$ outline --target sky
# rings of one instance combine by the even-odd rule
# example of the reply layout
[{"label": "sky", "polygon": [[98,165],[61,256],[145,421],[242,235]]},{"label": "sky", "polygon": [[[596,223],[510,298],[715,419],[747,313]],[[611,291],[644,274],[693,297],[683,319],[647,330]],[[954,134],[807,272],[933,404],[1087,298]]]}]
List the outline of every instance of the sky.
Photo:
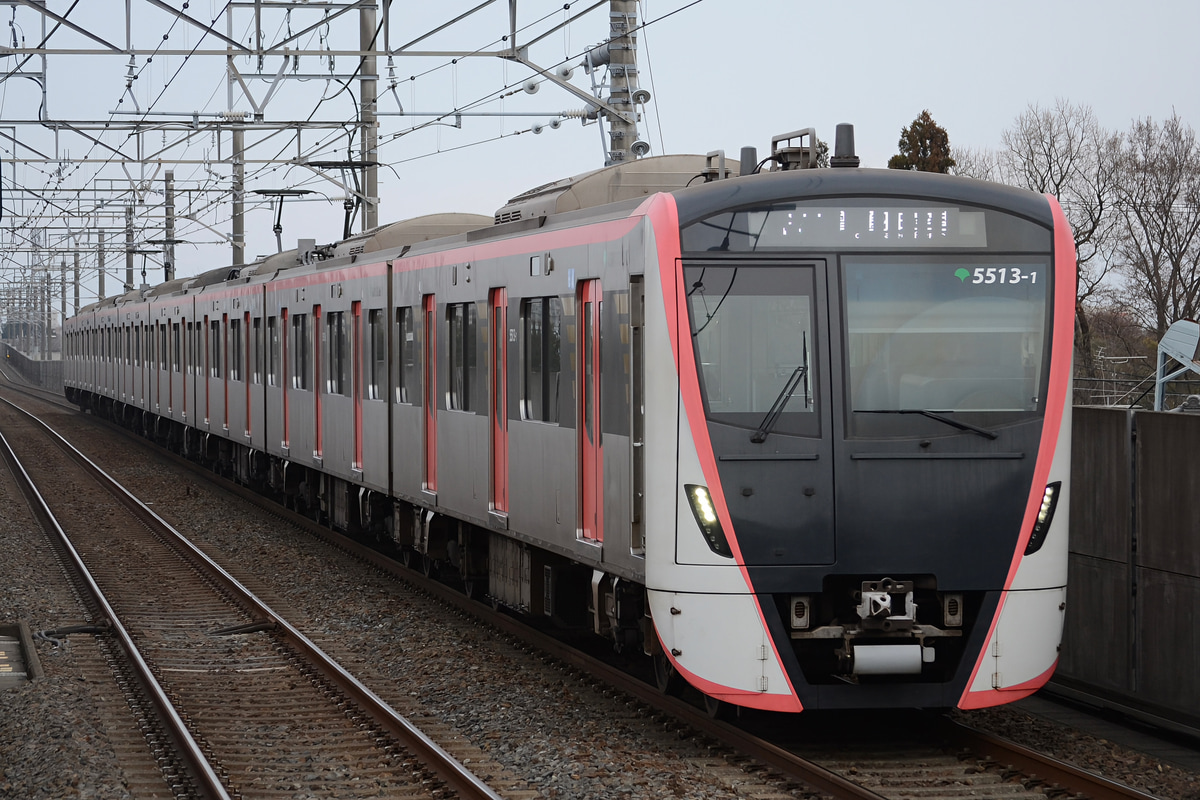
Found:
[{"label": "sky", "polygon": [[[818,4],[789,0],[643,0],[638,55],[642,86],[652,93],[639,129],[654,154],[725,151],[731,159],[747,144],[769,153],[771,136],[811,126],[832,146],[835,124],[853,122],[863,167],[884,167],[905,127],[925,108],[949,132],[951,147],[998,148],[1002,133],[1030,105],[1050,107],[1059,99],[1091,107],[1100,125],[1119,132],[1146,116],[1160,121],[1175,112],[1192,128],[1200,127],[1200,46],[1200,0],[1148,0],[1135,6],[1110,0],[1078,2],[1059,0],[925,4],[863,0]],[[388,91],[388,65],[380,58],[380,203],[381,223],[443,210],[490,214],[525,189],[603,166],[602,130],[572,118],[535,136],[529,128],[584,102],[547,83],[533,96],[519,91],[530,70],[502,59],[396,58],[396,91]],[[52,57],[45,106],[52,119],[128,120],[113,109],[211,113],[228,107],[223,58],[161,57],[151,66],[137,59],[138,80],[126,93],[127,56]],[[5,177],[48,194],[65,207],[85,207],[105,187],[162,175],[154,166],[75,167],[69,160],[107,152],[83,139],[27,125],[5,126],[36,117],[42,100],[33,82],[14,78],[0,84],[0,126],[26,145],[65,155],[62,178],[47,174],[53,169],[6,165]],[[578,63],[580,54],[608,35],[607,3],[583,15],[592,2],[517,0],[522,41],[570,18],[572,24],[532,45],[528,55],[539,66]],[[341,237],[343,198],[334,184],[294,165],[275,168],[249,167],[247,189],[304,187],[322,192],[284,206],[283,247],[294,247],[298,236],[329,243]],[[230,263],[228,205],[210,207],[181,193],[176,204],[210,226],[181,220],[178,235],[192,242],[177,249],[178,275],[193,274]],[[354,116],[354,100],[326,80],[286,81],[267,107],[268,119],[304,119],[325,95],[316,117],[341,120]],[[497,49],[508,25],[508,4],[502,1],[419,43],[415,49]],[[174,152],[213,163],[174,167],[179,187],[229,187],[228,135],[198,138]],[[395,4],[389,37],[393,49],[478,4],[476,0]],[[174,47],[224,47],[171,20],[144,0],[134,0],[133,42],[152,48],[166,30]],[[507,86],[516,94],[478,110],[522,112],[531,116],[464,117],[461,129],[441,125],[410,131],[422,119],[394,114],[462,108]],[[122,2],[85,2],[69,18],[116,43],[125,41]],[[247,260],[275,251],[272,210],[261,201],[246,213]],[[39,30],[33,10],[0,8],[0,21],[35,45]],[[137,214],[143,239],[162,238],[157,183]],[[268,38],[289,24],[298,32],[316,18],[298,11],[289,22],[277,11],[263,16]],[[353,48],[358,26],[349,16],[330,26],[329,45]],[[294,155],[303,148],[278,135],[249,155]],[[190,13],[207,19],[219,16],[223,1],[193,0]],[[73,31],[60,30],[52,46],[97,47]],[[343,138],[310,158],[345,158]],[[249,37],[248,16],[234,17],[235,39]],[[145,135],[143,152],[158,150],[167,134]],[[108,256],[110,276],[123,272],[123,253]],[[313,58],[300,65],[303,73],[330,69]],[[335,60],[338,73],[353,71],[354,58]],[[571,82],[586,91],[590,79],[577,69]],[[84,302],[94,298],[94,277],[85,277]],[[0,139],[0,160],[11,158],[12,142]],[[28,256],[6,259],[0,271],[11,271]],[[267,83],[250,80],[251,91],[261,100]],[[51,11],[66,14],[67,0],[50,0]],[[326,134],[305,132],[303,149]],[[281,60],[273,56],[263,69],[273,76]],[[322,45],[318,32],[304,40],[308,48]],[[242,73],[255,72],[252,60],[240,60]],[[0,228],[10,228],[14,214],[8,209]],[[14,57],[6,56],[0,64],[7,73]],[[249,108],[235,93],[235,109]]]}]

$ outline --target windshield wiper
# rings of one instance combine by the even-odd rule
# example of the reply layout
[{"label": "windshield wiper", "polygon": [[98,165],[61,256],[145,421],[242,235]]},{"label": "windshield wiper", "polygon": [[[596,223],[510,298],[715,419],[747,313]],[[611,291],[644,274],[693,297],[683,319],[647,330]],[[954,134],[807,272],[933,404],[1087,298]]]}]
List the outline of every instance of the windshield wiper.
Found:
[{"label": "windshield wiper", "polygon": [[[762,443],[773,428],[787,403],[793,395],[802,379],[806,379],[808,372],[808,356],[806,338],[806,334],[802,346],[804,355],[804,359],[802,363],[796,366],[755,432],[751,437],[751,443]],[[805,380],[805,397],[807,406],[807,381]]]},{"label": "windshield wiper", "polygon": [[920,409],[859,409],[857,413],[902,414],[918,414],[939,421],[961,430],[972,432],[980,436],[993,440],[999,437],[996,432],[958,420],[930,410]]},{"label": "windshield wiper", "polygon": [[807,374],[808,368],[806,364],[801,364],[794,369],[771,407],[755,432],[751,437],[751,441],[755,443],[762,443],[773,428],[787,403],[795,391],[799,383]]}]

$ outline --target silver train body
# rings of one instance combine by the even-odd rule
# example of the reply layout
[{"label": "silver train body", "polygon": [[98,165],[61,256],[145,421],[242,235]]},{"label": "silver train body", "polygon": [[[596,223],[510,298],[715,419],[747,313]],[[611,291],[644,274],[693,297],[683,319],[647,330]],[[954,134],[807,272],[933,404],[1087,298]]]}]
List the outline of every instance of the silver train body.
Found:
[{"label": "silver train body", "polygon": [[390,540],[431,568],[459,573],[468,590],[527,613],[553,617],[653,655],[664,686],[675,674],[726,703],[780,711],[865,706],[985,706],[1024,697],[1046,681],[1056,662],[1065,595],[1074,250],[1054,199],[950,177],[855,169],[791,170],[685,185],[703,171],[703,158],[662,157],[533,190],[492,218],[443,214],[392,225],[335,245],[313,246],[96,302],[65,323],[67,397],[347,531]]}]

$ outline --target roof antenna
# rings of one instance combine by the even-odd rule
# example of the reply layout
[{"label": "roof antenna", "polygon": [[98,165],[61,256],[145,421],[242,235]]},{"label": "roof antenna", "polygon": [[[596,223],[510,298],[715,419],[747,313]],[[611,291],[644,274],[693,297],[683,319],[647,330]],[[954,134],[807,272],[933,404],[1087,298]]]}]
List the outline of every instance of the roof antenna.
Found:
[{"label": "roof antenna", "polygon": [[745,176],[753,174],[756,170],[758,162],[757,149],[752,146],[746,146],[741,148],[740,155],[740,161],[739,176]]},{"label": "roof antenna", "polygon": [[830,160],[830,167],[844,167],[857,168],[860,164],[860,160],[855,153],[854,132],[853,124],[841,123],[836,126],[834,154]]}]

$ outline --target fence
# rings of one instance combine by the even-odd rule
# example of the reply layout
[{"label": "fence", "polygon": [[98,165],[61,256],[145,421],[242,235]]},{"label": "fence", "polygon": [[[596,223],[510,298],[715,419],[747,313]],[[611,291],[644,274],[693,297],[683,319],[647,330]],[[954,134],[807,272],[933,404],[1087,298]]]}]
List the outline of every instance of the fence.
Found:
[{"label": "fence", "polygon": [[1200,607],[1200,490],[1196,468],[1200,454],[1200,414],[1078,407],[1074,411],[1069,580],[1065,635],[1057,678],[1082,683],[1137,706],[1147,706],[1161,715],[1194,723],[1200,716],[1200,630],[1196,615]]},{"label": "fence", "polygon": [[63,389],[63,364],[61,360],[52,360],[48,361],[31,359],[21,352],[7,343],[2,343],[0,348],[3,352],[3,365],[14,368],[25,380],[48,390],[62,393]]}]

